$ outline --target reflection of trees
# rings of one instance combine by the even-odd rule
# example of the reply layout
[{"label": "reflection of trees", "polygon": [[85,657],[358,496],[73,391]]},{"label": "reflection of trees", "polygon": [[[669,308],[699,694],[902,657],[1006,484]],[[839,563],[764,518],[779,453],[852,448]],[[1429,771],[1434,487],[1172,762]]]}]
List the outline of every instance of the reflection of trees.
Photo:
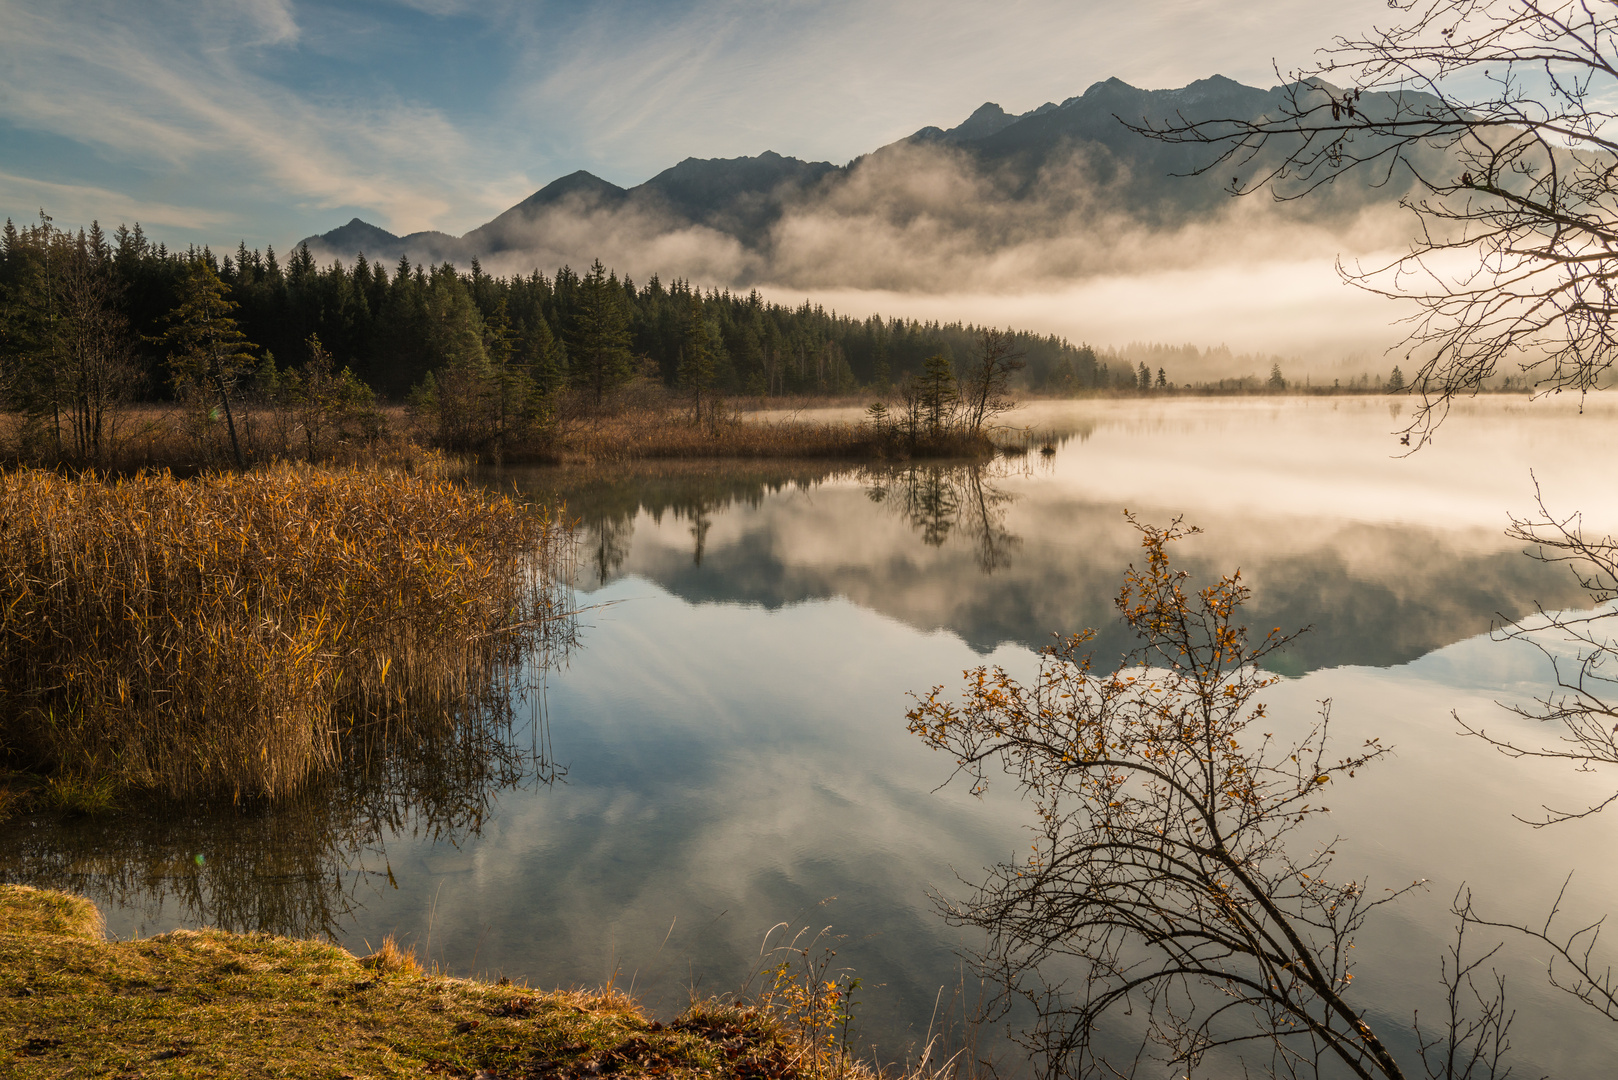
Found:
[{"label": "reflection of trees", "polygon": [[[693,562],[700,567],[706,555],[706,541],[714,516],[736,505],[757,506],[767,497],[789,487],[808,488],[847,471],[834,466],[807,467],[797,470],[733,471],[707,464],[708,471],[640,472],[597,482],[596,490],[560,491],[571,512],[579,513],[584,547],[601,585],[618,574],[631,549],[635,516],[643,510],[660,522],[665,512],[690,523]],[[985,464],[912,464],[902,468],[856,470],[872,501],[892,507],[930,546],[941,547],[958,534],[972,544],[979,567],[987,574],[1010,565],[1010,551],[1022,542],[1005,528],[1004,517],[1015,496],[994,484],[1019,466],[1002,459]]]},{"label": "reflection of trees", "polygon": [[166,804],[104,817],[62,819],[44,814],[10,822],[0,833],[0,880],[89,894],[92,899],[159,918],[238,931],[334,937],[345,920],[362,906],[361,886],[379,888],[394,882],[385,851],[386,838],[402,834],[456,844],[479,833],[500,791],[524,783],[551,783],[558,775],[550,759],[539,677],[575,643],[571,620],[533,650],[510,656],[453,709],[413,720],[409,740],[374,731],[363,736],[350,759],[355,764],[337,778],[278,802],[235,806]]},{"label": "reflection of trees", "polygon": [[978,464],[914,464],[899,470],[867,473],[867,496],[874,502],[888,506],[906,520],[928,546],[942,546],[957,532],[972,544],[979,568],[987,574],[1009,566],[1011,550],[1020,544],[1022,539],[1005,529],[1005,514],[1017,496],[991,483],[1008,475],[1005,465],[998,463]]},{"label": "reflection of trees", "polygon": [[630,552],[634,533],[634,516],[632,512],[624,515],[602,516],[584,526],[584,545],[594,569],[597,583],[604,583],[616,575]]},{"label": "reflection of trees", "polygon": [[704,502],[700,502],[690,509],[691,525],[690,530],[694,541],[693,554],[694,565],[701,566],[708,532],[712,525],[709,506]]},{"label": "reflection of trees", "polygon": [[690,523],[693,562],[700,567],[707,555],[706,539],[714,517],[737,505],[757,507],[769,496],[788,488],[810,488],[849,469],[832,463],[772,463],[764,467],[752,462],[697,462],[670,462],[609,471],[538,469],[505,471],[500,479],[515,483],[520,490],[540,491],[565,501],[569,514],[576,516],[585,560],[595,570],[596,584],[605,584],[619,574],[632,549],[635,517],[643,511],[659,522],[666,513]]}]

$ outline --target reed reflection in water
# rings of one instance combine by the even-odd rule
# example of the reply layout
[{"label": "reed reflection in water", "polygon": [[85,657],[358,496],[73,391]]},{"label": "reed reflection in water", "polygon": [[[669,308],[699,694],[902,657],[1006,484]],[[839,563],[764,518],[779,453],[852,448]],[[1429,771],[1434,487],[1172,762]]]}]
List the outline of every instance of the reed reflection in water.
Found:
[{"label": "reed reflection in water", "polygon": [[578,645],[576,616],[554,620],[520,653],[505,649],[495,652],[468,697],[454,707],[412,716],[406,735],[362,726],[345,769],[282,800],[242,802],[157,802],[90,817],[39,812],[12,819],[0,831],[0,879],[88,895],[108,915],[108,931],[121,936],[165,932],[180,924],[301,937],[342,938],[370,897],[397,886],[387,847],[404,841],[461,845],[479,837],[502,792],[553,785],[566,774],[555,763],[545,711],[546,676]]}]

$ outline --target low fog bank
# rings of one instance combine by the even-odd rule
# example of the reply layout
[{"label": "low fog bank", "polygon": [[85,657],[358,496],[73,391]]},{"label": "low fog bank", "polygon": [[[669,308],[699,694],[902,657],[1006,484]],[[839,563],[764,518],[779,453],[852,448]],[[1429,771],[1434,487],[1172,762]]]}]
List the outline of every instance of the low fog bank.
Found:
[{"label": "low fog bank", "polygon": [[[715,196],[697,210],[676,207],[652,188],[570,190],[547,200],[538,195],[463,238],[428,233],[403,238],[406,254],[417,262],[452,261],[464,269],[476,256],[485,271],[505,275],[584,268],[597,258],[624,277],[684,278],[702,287],[760,291],[783,304],[809,300],[842,312],[1017,326],[1107,348],[1142,340],[1227,344],[1233,352],[1307,357],[1325,370],[1354,354],[1386,368],[1381,353],[1402,336],[1388,326],[1400,312],[1343,284],[1335,270],[1336,259],[1373,261],[1405,244],[1412,224],[1409,212],[1351,187],[1281,204],[1265,195],[1231,199],[1207,177],[1136,176],[1136,166],[1093,144],[1051,155],[1036,168],[987,164],[952,146],[906,142],[885,148],[808,184],[783,185],[764,194]],[[1268,373],[1216,366],[1173,378],[1206,379]],[[355,256],[357,252],[311,247],[321,259]]]},{"label": "low fog bank", "polygon": [[585,190],[511,212],[460,239],[419,233],[422,249],[450,259],[479,257],[486,269],[512,274],[599,259],[638,279],[654,273],[730,288],[762,286],[801,290],[852,289],[915,293],[1047,291],[1086,279],[1281,261],[1329,261],[1394,247],[1407,239],[1412,219],[1396,205],[1322,196],[1281,204],[1264,195],[1238,199],[1207,191],[1207,178],[1135,177],[1125,163],[1095,164],[1100,148],[1074,150],[1028,177],[1012,167],[985,168],[951,147],[897,144],[834,172],[813,186],[718,202],[694,219],[655,194],[637,190],[620,199]]},{"label": "low fog bank", "polygon": [[[1015,294],[983,291],[915,292],[867,289],[816,289],[807,293],[812,302],[854,317],[873,315],[1008,326],[1066,338],[1150,367],[1164,367],[1171,382],[1183,383],[1269,375],[1271,363],[1279,363],[1288,381],[1345,382],[1368,373],[1380,381],[1403,356],[1388,352],[1403,339],[1395,319],[1407,313],[1403,306],[1343,283],[1330,257],[1307,260],[1278,260],[1099,276]],[[789,305],[802,302],[806,293],[788,287],[761,287],[764,298]]]}]

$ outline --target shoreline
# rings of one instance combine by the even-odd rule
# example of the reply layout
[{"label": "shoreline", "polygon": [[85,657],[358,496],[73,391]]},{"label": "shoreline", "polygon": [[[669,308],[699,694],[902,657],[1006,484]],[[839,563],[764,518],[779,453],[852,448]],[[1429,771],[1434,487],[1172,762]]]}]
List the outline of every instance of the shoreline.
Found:
[{"label": "shoreline", "polygon": [[268,935],[185,929],[133,941],[106,941],[98,909],[83,897],[19,885],[0,885],[0,1071],[19,1078],[85,1074],[132,1076],[235,1076],[417,1077],[425,1074],[483,1078],[649,1076],[788,1080],[835,1071],[853,1079],[875,1075],[840,1052],[804,1043],[778,1010],[712,999],[697,1002],[666,1023],[647,1017],[633,999],[615,989],[538,991],[503,978],[497,983],[427,971],[389,938],[363,958],[334,945]]}]

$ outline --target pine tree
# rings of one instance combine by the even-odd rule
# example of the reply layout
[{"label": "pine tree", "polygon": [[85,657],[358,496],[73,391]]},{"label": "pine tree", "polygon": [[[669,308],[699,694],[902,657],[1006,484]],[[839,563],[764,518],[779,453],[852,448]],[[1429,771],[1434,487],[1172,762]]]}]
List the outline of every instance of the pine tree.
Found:
[{"label": "pine tree", "polygon": [[231,392],[240,375],[254,368],[252,353],[256,348],[239,329],[232,315],[239,305],[228,296],[228,288],[207,263],[199,259],[192,261],[181,286],[180,303],[169,313],[167,330],[153,342],[168,347],[173,384],[180,394],[195,397],[199,404],[215,393],[226,420],[236,467],[245,469],[245,460],[238,436],[231,403]]},{"label": "pine tree", "polygon": [[606,394],[627,382],[632,376],[632,369],[627,316],[623,310],[617,281],[609,279],[603,264],[596,259],[588,276],[576,279],[576,293],[569,345],[571,373],[576,384],[590,391],[597,409],[603,404]]},{"label": "pine tree", "polygon": [[5,235],[5,280],[0,295],[0,377],[6,405],[27,417],[29,438],[40,435],[47,424],[54,454],[61,456],[60,418],[63,388],[60,376],[51,248],[57,247],[55,268],[59,273],[64,246],[43,212],[40,224],[17,230],[8,219]]},{"label": "pine tree", "polygon": [[924,363],[922,374],[917,379],[917,400],[921,417],[930,438],[938,438],[950,424],[959,398],[955,376],[949,359],[940,352],[928,358]]},{"label": "pine tree", "polygon": [[678,377],[680,386],[693,396],[693,419],[700,424],[705,393],[712,389],[716,373],[716,363],[713,344],[700,300],[693,294],[688,305],[685,333],[679,356]]}]

